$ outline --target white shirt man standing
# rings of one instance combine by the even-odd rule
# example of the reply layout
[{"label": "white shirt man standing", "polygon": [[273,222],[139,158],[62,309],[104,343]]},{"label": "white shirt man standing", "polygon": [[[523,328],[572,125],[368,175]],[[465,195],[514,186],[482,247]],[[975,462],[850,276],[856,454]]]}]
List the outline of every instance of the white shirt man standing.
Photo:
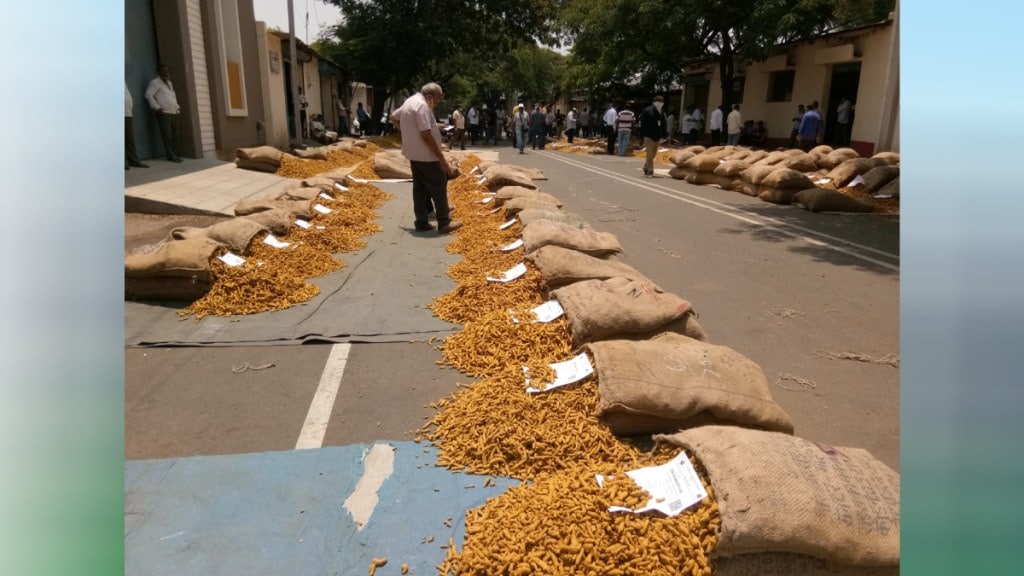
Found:
[{"label": "white shirt man standing", "polygon": [[608,109],[604,114],[602,118],[604,125],[605,134],[607,138],[607,151],[608,155],[613,155],[617,133],[615,129],[615,124],[618,113],[613,104],[610,103]]},{"label": "white shirt man standing", "polygon": [[145,93],[146,99],[156,116],[165,151],[165,156],[168,161],[179,163],[183,161],[175,151],[178,138],[178,117],[181,109],[176,97],[169,73],[169,68],[165,65],[160,65],[158,69],[159,76],[150,82]]},{"label": "white shirt man standing", "polygon": [[712,139],[711,143],[713,146],[722,144],[723,116],[722,107],[720,106],[713,109],[710,118],[710,127]]},{"label": "white shirt man standing", "polygon": [[727,117],[728,141],[728,145],[738,145],[739,143],[743,122],[739,104],[733,104],[732,110]]}]

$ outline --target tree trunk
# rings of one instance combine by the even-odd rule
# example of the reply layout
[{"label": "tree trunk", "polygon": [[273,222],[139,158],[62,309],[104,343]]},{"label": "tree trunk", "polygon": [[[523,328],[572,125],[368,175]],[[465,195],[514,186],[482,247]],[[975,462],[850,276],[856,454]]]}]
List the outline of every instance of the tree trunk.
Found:
[{"label": "tree trunk", "polygon": [[727,113],[731,109],[733,102],[734,53],[730,38],[727,29],[719,32],[722,42],[722,49],[719,59],[720,77],[722,96],[722,103],[724,107],[723,113]]}]

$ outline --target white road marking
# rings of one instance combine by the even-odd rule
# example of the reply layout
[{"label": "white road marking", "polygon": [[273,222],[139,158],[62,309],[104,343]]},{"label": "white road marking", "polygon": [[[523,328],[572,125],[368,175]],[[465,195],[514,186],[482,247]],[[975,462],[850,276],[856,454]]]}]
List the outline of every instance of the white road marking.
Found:
[{"label": "white road marking", "polygon": [[352,493],[344,502],[344,506],[349,512],[357,525],[357,531],[361,531],[367,524],[378,502],[378,491],[386,479],[390,477],[394,469],[394,454],[395,448],[386,444],[374,444],[364,459],[364,472]]},{"label": "white road marking", "polygon": [[346,366],[351,344],[346,342],[333,345],[298,439],[295,449],[313,449],[322,447],[323,440],[325,435],[339,386]]},{"label": "white road marking", "polygon": [[[552,152],[543,152],[546,156],[572,166],[628,184],[754,225],[777,229],[812,245],[828,247],[836,251],[877,265],[895,271],[899,271],[899,265],[873,258],[858,252],[867,252],[898,261],[899,255],[877,249],[765,216],[757,215],[744,211],[740,208],[685,192],[653,184],[648,180],[639,180],[627,177],[604,168],[592,166],[574,159],[563,158],[564,154]],[[812,237],[824,238],[825,242]]]}]

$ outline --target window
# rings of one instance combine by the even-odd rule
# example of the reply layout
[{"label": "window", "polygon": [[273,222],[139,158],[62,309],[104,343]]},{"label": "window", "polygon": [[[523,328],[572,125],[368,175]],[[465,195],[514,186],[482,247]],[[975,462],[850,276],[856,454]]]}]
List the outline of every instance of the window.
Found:
[{"label": "window", "polygon": [[733,103],[742,103],[744,99],[745,81],[745,76],[734,76],[733,81]]},{"label": "window", "polygon": [[767,102],[790,102],[792,98],[795,74],[795,70],[785,70],[769,73],[769,77]]},{"label": "window", "polygon": [[245,95],[245,82],[242,57],[241,38],[239,19],[236,0],[219,0],[216,4],[217,26],[219,30],[221,76],[225,93],[225,107],[228,116],[247,116],[247,110]]}]

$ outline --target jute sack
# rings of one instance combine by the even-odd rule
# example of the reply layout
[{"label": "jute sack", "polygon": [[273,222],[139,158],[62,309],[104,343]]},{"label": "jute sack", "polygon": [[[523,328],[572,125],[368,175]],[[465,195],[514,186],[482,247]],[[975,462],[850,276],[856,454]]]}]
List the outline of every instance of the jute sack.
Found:
[{"label": "jute sack", "polygon": [[687,168],[679,166],[675,166],[669,170],[669,175],[674,179],[680,180],[684,180],[693,172]]},{"label": "jute sack", "polygon": [[776,169],[763,179],[760,184],[767,188],[804,189],[809,188],[814,186],[813,182],[804,174],[792,169],[781,167]]},{"label": "jute sack", "polygon": [[244,199],[235,204],[234,211],[237,216],[243,216],[263,211],[279,209],[286,210],[294,216],[305,218],[309,218],[312,212],[312,206],[315,202],[311,201],[291,200],[293,201],[277,200]]},{"label": "jute sack", "polygon": [[515,198],[526,198],[543,201],[561,208],[562,204],[558,199],[551,195],[535,189],[526,188],[518,186],[506,186],[497,190],[494,197],[494,206],[500,206]]},{"label": "jute sack", "polygon": [[539,198],[514,198],[505,202],[503,206],[505,215],[510,218],[523,210],[531,208],[548,209],[558,209],[560,205],[555,200],[555,203]]},{"label": "jute sack", "polygon": [[771,173],[777,169],[776,167],[769,165],[754,165],[740,173],[740,176],[743,181],[749,184],[760,185]]},{"label": "jute sack", "polygon": [[900,576],[900,566],[856,566],[840,565],[807,555],[787,553],[758,553],[716,559],[714,570],[715,576],[886,576]]},{"label": "jute sack", "polygon": [[743,183],[742,179],[737,176],[734,177],[730,176],[721,176],[715,175],[715,181],[711,185],[718,186],[724,190],[741,191],[742,189]]},{"label": "jute sack", "polygon": [[507,186],[518,186],[530,189],[535,189],[538,187],[533,184],[529,177],[523,173],[500,165],[492,168],[487,174],[487,180],[483,183],[489,190],[494,191]]},{"label": "jute sack", "polygon": [[381,179],[412,179],[412,174],[410,161],[398,152],[392,151],[377,152],[373,157],[374,171]]},{"label": "jute sack", "polygon": [[698,185],[718,184],[718,178],[713,171],[701,171],[699,172],[692,172],[687,176],[686,181],[691,184]]},{"label": "jute sack", "polygon": [[715,175],[730,177],[730,178],[739,177],[741,173],[751,167],[750,163],[743,160],[727,160],[719,164],[713,171]]},{"label": "jute sack", "polygon": [[240,217],[236,217],[204,228],[190,227],[181,227],[171,230],[168,240],[183,240],[191,238],[209,238],[219,243],[228,246],[232,251],[243,253],[247,250],[251,241],[257,236],[264,237],[268,234],[268,229],[262,226],[257,222]]},{"label": "jute sack", "polygon": [[762,185],[758,189],[757,197],[763,201],[776,204],[788,205],[794,202],[796,194],[801,190],[798,188],[785,188],[767,187]]},{"label": "jute sack", "polygon": [[756,162],[756,165],[761,166],[774,166],[780,164],[785,161],[788,157],[785,152],[779,151],[774,151]]},{"label": "jute sack", "polygon": [[489,171],[494,169],[498,166],[521,173],[532,180],[548,180],[541,169],[531,168],[508,164],[500,164],[492,163],[485,168],[481,167],[481,171],[490,178]]},{"label": "jute sack", "polygon": [[824,156],[823,160],[818,162],[818,166],[827,168],[831,170],[846,161],[852,159],[859,158],[859,154],[855,151],[849,148],[841,148],[833,151]]},{"label": "jute sack", "polygon": [[357,167],[357,165],[352,165],[354,166],[343,167],[327,172],[321,174],[320,176],[324,178],[329,179],[335,182],[343,183]]},{"label": "jute sack", "polygon": [[271,146],[258,146],[260,147],[242,148],[236,148],[236,158],[255,161],[259,162],[275,164],[279,167],[283,153],[282,151]]},{"label": "jute sack", "polygon": [[747,148],[739,148],[734,150],[727,156],[723,159],[727,161],[742,160],[748,157],[753,151]]},{"label": "jute sack", "polygon": [[669,155],[669,161],[675,166],[682,166],[687,161],[697,155],[696,153],[686,150],[678,150]]},{"label": "jute sack", "polygon": [[289,210],[277,208],[279,209],[266,210],[245,215],[239,217],[253,221],[276,235],[285,235],[290,231],[294,224],[296,217]]},{"label": "jute sack", "polygon": [[900,193],[899,188],[899,178],[898,176],[880,188],[877,192],[877,194],[890,195],[895,197],[899,197]]},{"label": "jute sack", "polygon": [[330,193],[334,190],[335,179],[329,178],[319,175],[308,178],[306,178],[301,181],[301,185],[304,187],[318,188],[322,191]]},{"label": "jute sack", "polygon": [[705,172],[712,173],[718,166],[721,162],[719,161],[728,154],[721,152],[716,153],[706,152],[693,157],[684,163],[684,167],[694,172]]},{"label": "jute sack", "polygon": [[782,166],[801,172],[812,172],[817,169],[817,165],[815,161],[810,155],[797,150],[798,154],[792,154],[785,158],[782,164]]},{"label": "jute sack", "polygon": [[300,158],[309,159],[328,160],[326,147],[309,147],[311,148],[296,149],[292,152]]},{"label": "jute sack", "polygon": [[[709,153],[716,154],[724,152],[727,154],[733,152],[737,147],[730,145],[718,145],[716,146],[709,147],[702,151]],[[701,147],[698,146],[692,146],[686,149],[690,150],[694,150]]]},{"label": "jute sack", "polygon": [[224,250],[224,245],[207,237],[200,237],[181,240],[167,241],[139,248],[125,257],[125,298],[131,300],[194,301],[208,292],[213,284],[209,261],[219,251]]},{"label": "jute sack", "polygon": [[758,365],[730,348],[699,341],[674,333],[665,333],[643,341],[613,340],[589,343],[585,346],[594,356],[598,378],[599,396],[598,418],[614,432],[626,435],[661,432],[673,432],[685,427],[706,424],[708,420],[789,433],[793,431],[793,422],[772,398],[766,378]]},{"label": "jute sack", "polygon": [[530,253],[548,245],[564,247],[594,256],[600,256],[623,252],[618,240],[613,234],[596,231],[589,227],[582,229],[568,224],[556,222],[549,220],[538,220],[527,226],[522,226],[522,236],[525,252]]},{"label": "jute sack", "polygon": [[721,146],[715,147],[710,149],[700,145],[692,145],[682,149],[684,151],[693,153],[695,155],[702,153],[706,151],[713,150],[717,151],[725,148]]},{"label": "jute sack", "polygon": [[812,556],[842,565],[861,566],[898,566],[900,553],[899,475],[864,450],[857,448],[837,448],[784,434],[723,426],[708,426],[655,437],[655,441],[680,446],[695,456],[704,466],[719,507],[721,524],[714,556],[730,557],[771,552],[784,552]]},{"label": "jute sack", "polygon": [[827,155],[833,152],[835,150],[831,146],[822,144],[814,147],[807,153],[812,154],[820,154]]},{"label": "jute sack", "polygon": [[281,164],[270,162],[253,160],[242,158],[236,158],[234,162],[237,168],[272,173],[276,172],[279,168]]},{"label": "jute sack", "polygon": [[[577,282],[552,291],[551,297],[557,299],[564,310],[569,324],[574,346],[605,339],[650,333],[672,322],[694,314],[690,303],[673,294],[666,293],[649,281],[616,277],[605,280],[594,279]],[[696,323],[692,332],[697,336],[707,337]]]},{"label": "jute sack", "polygon": [[794,199],[807,209],[813,212],[853,212],[864,213],[873,211],[873,205],[847,196],[836,190],[817,188],[810,188],[799,192],[794,195]]},{"label": "jute sack", "polygon": [[537,266],[548,288],[551,289],[583,280],[594,279],[606,279],[618,276],[634,280],[646,280],[645,276],[634,268],[610,256],[600,258],[562,247],[549,245],[527,254],[524,258]]},{"label": "jute sack", "polygon": [[877,191],[893,179],[899,176],[899,166],[884,165],[873,168],[863,174],[864,185],[871,191]]},{"label": "jute sack", "polygon": [[308,201],[315,200],[324,191],[319,187],[300,187],[284,191],[276,197],[276,200],[292,201],[297,200],[303,200]]},{"label": "jute sack", "polygon": [[521,210],[518,215],[522,227],[526,227],[539,220],[547,220],[555,222],[563,223],[578,229],[584,229],[589,227],[587,223],[582,219],[574,214],[561,211],[553,207],[547,209],[541,208],[529,208]]},{"label": "jute sack", "polygon": [[872,156],[872,159],[880,159],[890,165],[899,165],[900,161],[900,157],[899,153],[887,151],[883,152],[879,152]]},{"label": "jute sack", "polygon": [[832,169],[826,177],[832,180],[837,189],[845,186],[858,175],[864,174],[874,167],[870,159],[862,158],[853,158],[844,161]]},{"label": "jute sack", "polygon": [[753,150],[743,159],[752,165],[753,165],[760,160],[768,156],[769,152],[762,150]]}]

